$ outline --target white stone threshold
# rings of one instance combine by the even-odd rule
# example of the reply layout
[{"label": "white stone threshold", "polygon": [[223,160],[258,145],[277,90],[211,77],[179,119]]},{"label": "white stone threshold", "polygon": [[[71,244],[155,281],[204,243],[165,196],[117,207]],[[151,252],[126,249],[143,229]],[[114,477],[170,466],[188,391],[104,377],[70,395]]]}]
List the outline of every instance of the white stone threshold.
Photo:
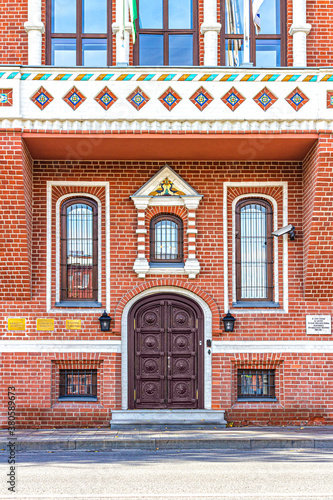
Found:
[{"label": "white stone threshold", "polygon": [[198,410],[189,410],[177,409],[173,410],[165,409],[155,410],[117,410],[112,412],[111,428],[115,428],[119,426],[128,425],[197,425],[203,426],[208,425],[216,425],[225,427],[227,423],[224,417],[224,410],[208,410],[204,409]]}]

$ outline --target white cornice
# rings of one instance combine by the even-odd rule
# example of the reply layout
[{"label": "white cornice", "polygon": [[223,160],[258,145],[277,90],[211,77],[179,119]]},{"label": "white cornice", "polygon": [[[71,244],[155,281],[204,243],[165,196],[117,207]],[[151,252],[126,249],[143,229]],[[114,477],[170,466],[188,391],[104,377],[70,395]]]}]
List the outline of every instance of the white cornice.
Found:
[{"label": "white cornice", "polygon": [[296,131],[309,132],[325,130],[326,131],[333,131],[333,120],[250,120],[252,119],[242,120],[208,121],[186,120],[182,121],[176,120],[146,120],[142,121],[130,120],[62,120],[58,119],[50,120],[23,120],[19,118],[0,119],[0,128],[9,130],[14,129],[20,129],[23,131],[53,131],[80,131],[87,132],[94,131],[103,133],[105,132],[118,132],[136,130],[143,132],[154,132],[158,130],[165,130],[168,134],[170,131],[181,131],[207,133],[212,131],[218,133],[229,132],[227,133],[261,132],[266,133],[271,131],[290,132]]}]

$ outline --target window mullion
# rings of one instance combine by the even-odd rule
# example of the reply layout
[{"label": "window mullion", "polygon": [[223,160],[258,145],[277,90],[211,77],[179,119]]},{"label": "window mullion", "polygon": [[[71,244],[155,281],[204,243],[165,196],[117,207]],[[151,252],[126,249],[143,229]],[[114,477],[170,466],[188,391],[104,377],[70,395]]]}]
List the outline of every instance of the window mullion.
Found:
[{"label": "window mullion", "polygon": [[163,38],[164,48],[163,53],[164,51],[164,65],[167,66],[169,65],[169,28],[168,7],[168,0],[164,0],[163,3],[163,26],[164,34]]},{"label": "window mullion", "polygon": [[76,48],[77,52],[76,56],[77,66],[82,66],[82,1],[84,0],[77,0],[77,27],[76,40],[77,46]]}]

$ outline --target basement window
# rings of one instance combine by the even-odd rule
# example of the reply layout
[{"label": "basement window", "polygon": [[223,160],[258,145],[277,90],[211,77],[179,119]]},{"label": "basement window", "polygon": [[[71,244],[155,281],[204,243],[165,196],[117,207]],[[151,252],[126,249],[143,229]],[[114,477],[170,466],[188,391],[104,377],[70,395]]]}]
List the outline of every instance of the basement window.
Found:
[{"label": "basement window", "polygon": [[276,401],[275,390],[275,370],[259,369],[237,369],[237,397],[238,401]]},{"label": "basement window", "polygon": [[61,369],[59,372],[59,401],[97,401],[97,369]]}]

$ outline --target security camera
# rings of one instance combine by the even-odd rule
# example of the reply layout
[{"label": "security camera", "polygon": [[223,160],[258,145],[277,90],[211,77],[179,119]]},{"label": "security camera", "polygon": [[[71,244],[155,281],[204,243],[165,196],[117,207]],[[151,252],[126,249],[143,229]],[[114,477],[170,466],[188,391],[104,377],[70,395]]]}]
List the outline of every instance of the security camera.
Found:
[{"label": "security camera", "polygon": [[295,238],[295,228],[292,224],[288,224],[288,225],[281,228],[273,232],[272,231],[272,235],[278,237],[288,233],[290,234],[290,240],[294,240]]}]

